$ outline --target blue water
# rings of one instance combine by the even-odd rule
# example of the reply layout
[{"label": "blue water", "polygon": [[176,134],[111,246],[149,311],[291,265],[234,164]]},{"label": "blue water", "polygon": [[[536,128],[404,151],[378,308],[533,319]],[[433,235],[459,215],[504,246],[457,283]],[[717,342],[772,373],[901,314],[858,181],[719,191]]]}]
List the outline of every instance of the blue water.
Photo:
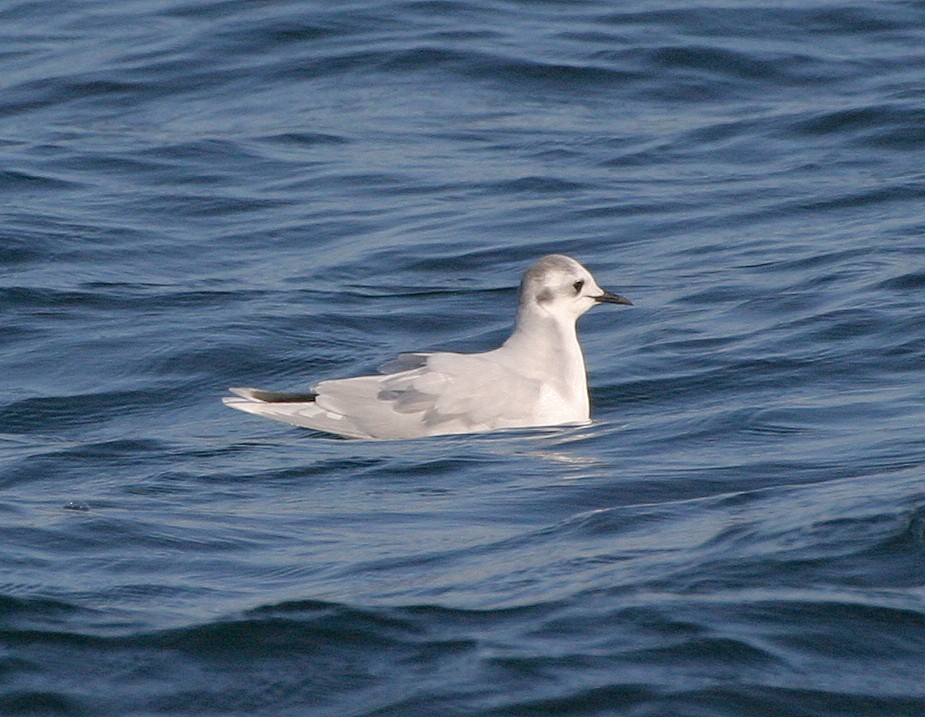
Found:
[{"label": "blue water", "polygon": [[[925,715],[925,39],[925,4],[921,0],[745,2],[467,0],[377,3],[10,0],[0,11],[0,715],[320,715],[325,717],[468,715],[884,715]],[[580,321],[595,418],[590,427],[381,443],[338,440],[227,410],[218,401],[231,384],[298,391],[319,380],[368,370],[402,350],[487,350],[510,330],[520,272],[535,258],[550,252],[572,254],[636,308],[597,308]]]}]

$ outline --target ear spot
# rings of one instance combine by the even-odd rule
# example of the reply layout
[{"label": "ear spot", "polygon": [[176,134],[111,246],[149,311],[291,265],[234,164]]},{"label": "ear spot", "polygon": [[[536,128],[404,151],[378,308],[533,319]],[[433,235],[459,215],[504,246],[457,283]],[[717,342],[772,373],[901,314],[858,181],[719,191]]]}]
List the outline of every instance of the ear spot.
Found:
[{"label": "ear spot", "polygon": [[550,289],[546,288],[541,291],[536,295],[536,299],[537,303],[545,303],[549,302],[553,300],[553,293]]}]

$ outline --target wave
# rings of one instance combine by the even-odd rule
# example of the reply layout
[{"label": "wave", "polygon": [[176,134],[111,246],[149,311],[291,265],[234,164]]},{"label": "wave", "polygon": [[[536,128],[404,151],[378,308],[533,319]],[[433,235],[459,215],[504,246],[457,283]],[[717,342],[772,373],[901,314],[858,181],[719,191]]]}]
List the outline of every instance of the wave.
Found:
[{"label": "wave", "polygon": [[[625,604],[605,613],[580,603],[536,605],[512,610],[453,610],[434,606],[363,608],[318,601],[294,601],[252,609],[239,618],[166,631],[108,638],[50,631],[22,633],[5,629],[1,636],[16,657],[4,659],[4,673],[10,686],[1,699],[8,715],[28,714],[43,704],[62,714],[113,714],[128,701],[150,715],[207,710],[233,714],[313,708],[320,711],[348,708],[352,714],[428,714],[436,705],[479,714],[533,713],[552,710],[572,714],[589,710],[676,710],[687,715],[693,707],[713,714],[755,704],[793,714],[826,714],[837,705],[839,711],[918,709],[925,699],[918,673],[904,657],[919,650],[912,634],[925,628],[925,615],[920,611],[856,602],[850,597],[806,593],[788,598],[732,594],[721,599],[654,595],[614,596],[613,602]],[[61,690],[28,690],[30,674],[60,670]],[[861,661],[845,663],[845,654],[864,656]],[[564,631],[574,638],[568,643],[559,642]]]}]

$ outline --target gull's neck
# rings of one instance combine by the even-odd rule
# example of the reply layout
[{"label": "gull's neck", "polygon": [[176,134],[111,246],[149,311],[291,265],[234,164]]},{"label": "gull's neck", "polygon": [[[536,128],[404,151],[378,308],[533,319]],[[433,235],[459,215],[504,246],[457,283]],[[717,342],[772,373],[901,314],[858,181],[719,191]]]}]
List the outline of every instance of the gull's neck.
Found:
[{"label": "gull's neck", "polygon": [[568,402],[584,413],[583,420],[588,417],[588,391],[585,364],[577,334],[575,318],[555,316],[533,302],[520,304],[513,333],[501,347],[501,351],[508,353],[519,371],[525,375],[544,379]]}]

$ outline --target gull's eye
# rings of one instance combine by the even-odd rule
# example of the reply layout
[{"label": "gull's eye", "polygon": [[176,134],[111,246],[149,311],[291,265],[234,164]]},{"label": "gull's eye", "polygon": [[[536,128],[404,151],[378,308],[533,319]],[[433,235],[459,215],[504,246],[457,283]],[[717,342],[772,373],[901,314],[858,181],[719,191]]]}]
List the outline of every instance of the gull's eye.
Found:
[{"label": "gull's eye", "polygon": [[584,280],[578,280],[573,284],[573,288],[576,294],[580,293],[584,285]]}]

